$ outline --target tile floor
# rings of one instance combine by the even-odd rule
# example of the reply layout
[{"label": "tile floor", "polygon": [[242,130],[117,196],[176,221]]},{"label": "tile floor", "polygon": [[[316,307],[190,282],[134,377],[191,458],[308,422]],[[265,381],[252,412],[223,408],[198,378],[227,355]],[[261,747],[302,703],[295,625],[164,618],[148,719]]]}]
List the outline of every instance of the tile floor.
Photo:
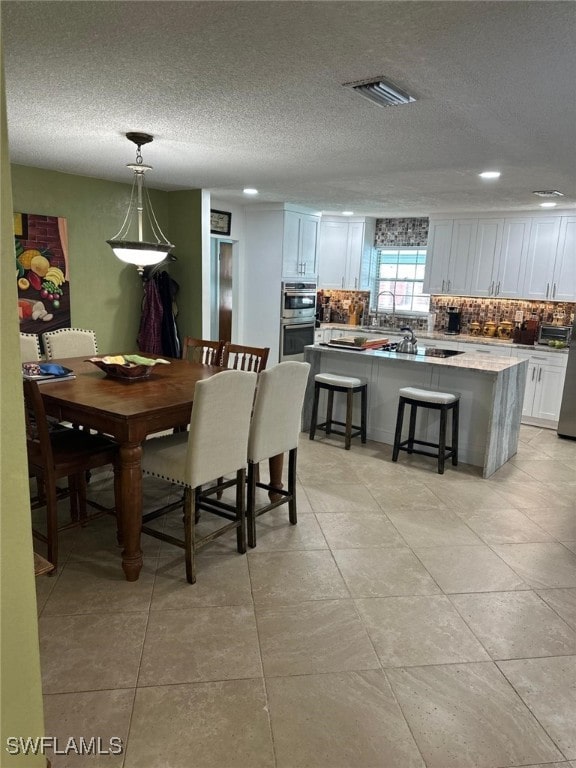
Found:
[{"label": "tile floor", "polygon": [[[120,737],[126,746],[123,756],[53,758],[53,768],[84,766],[139,768],[441,768],[576,767],[576,442],[561,441],[552,431],[523,427],[517,456],[487,481],[466,464],[437,476],[433,460],[402,455],[398,464],[391,463],[389,448],[372,442],[345,452],[337,439],[302,440],[299,452],[299,525],[289,526],[284,508],[260,518],[258,546],[246,556],[236,554],[234,533],[201,552],[196,586],[185,583],[183,553],[169,545],[144,536],[145,567],[137,584],[123,581],[112,518],[104,518],[83,530],[62,534],[62,564],[57,576],[37,578],[46,732],[66,740],[70,736]],[[93,477],[92,492],[110,494],[109,475]],[[165,488],[147,480],[147,503],[165,495]],[[178,514],[164,525],[179,526]]]}]

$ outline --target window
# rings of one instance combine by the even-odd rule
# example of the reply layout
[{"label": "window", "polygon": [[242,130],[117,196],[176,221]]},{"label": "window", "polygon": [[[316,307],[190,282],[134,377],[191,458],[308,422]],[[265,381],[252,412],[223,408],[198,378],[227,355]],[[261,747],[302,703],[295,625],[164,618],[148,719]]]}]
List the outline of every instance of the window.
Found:
[{"label": "window", "polygon": [[396,310],[414,313],[428,313],[430,296],[423,293],[423,285],[426,255],[426,249],[418,248],[383,248],[377,250],[377,260],[376,277],[374,286],[376,298],[383,290],[391,293],[379,296],[375,301],[378,311],[391,311],[393,307],[393,298],[390,294],[394,293]]}]

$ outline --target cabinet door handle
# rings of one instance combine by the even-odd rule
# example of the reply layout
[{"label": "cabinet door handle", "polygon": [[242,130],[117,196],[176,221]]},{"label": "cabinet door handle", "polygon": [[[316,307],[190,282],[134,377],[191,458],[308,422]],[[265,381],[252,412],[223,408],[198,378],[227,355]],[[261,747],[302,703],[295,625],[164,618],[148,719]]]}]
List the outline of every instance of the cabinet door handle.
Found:
[{"label": "cabinet door handle", "polygon": [[442,283],[442,287],[441,292],[444,293],[445,291],[445,281],[443,278]]},{"label": "cabinet door handle", "polygon": [[499,281],[496,288],[496,294],[497,296],[500,292],[500,285],[501,285],[500,281]]},{"label": "cabinet door handle", "polygon": [[450,294],[451,288],[451,280],[448,280],[447,283],[447,290]]},{"label": "cabinet door handle", "polygon": [[546,290],[546,294],[545,298],[547,299],[549,295],[549,283],[547,283]]},{"label": "cabinet door handle", "polygon": [[358,287],[358,278],[355,278],[354,281],[354,285],[356,290]]},{"label": "cabinet door handle", "polygon": [[552,297],[555,298],[556,294],[556,283],[554,283],[553,286],[553,292]]},{"label": "cabinet door handle", "polygon": [[541,380],[542,372],[542,367],[539,367],[538,384]]},{"label": "cabinet door handle", "polygon": [[492,281],[490,286],[489,295],[493,295],[494,291],[494,281]]},{"label": "cabinet door handle", "polygon": [[342,277],[341,282],[341,287],[343,290],[344,286],[344,277]]},{"label": "cabinet door handle", "polygon": [[534,381],[536,368],[534,367],[532,371],[532,377],[531,381]]}]

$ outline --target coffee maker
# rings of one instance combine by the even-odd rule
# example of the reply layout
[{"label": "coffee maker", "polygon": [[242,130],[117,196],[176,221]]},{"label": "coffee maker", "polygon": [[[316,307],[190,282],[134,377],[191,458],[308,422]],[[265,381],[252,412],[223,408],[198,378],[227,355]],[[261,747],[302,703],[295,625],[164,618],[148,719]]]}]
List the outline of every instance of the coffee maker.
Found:
[{"label": "coffee maker", "polygon": [[459,334],[461,330],[461,313],[458,307],[453,306],[447,308],[448,319],[448,323],[446,333],[449,334]]}]

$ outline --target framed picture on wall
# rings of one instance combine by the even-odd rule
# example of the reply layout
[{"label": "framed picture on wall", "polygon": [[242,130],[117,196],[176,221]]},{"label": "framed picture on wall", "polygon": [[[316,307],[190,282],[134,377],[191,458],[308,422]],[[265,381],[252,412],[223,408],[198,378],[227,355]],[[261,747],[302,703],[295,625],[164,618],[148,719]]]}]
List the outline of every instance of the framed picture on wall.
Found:
[{"label": "framed picture on wall", "polygon": [[214,209],[211,209],[210,224],[210,228],[211,234],[217,234],[229,236],[231,231],[231,212],[222,211]]},{"label": "framed picture on wall", "polygon": [[66,218],[19,212],[14,212],[15,264],[18,295],[18,310],[20,331],[24,333],[32,333],[40,335],[45,332],[70,326],[70,284],[67,227]]}]

